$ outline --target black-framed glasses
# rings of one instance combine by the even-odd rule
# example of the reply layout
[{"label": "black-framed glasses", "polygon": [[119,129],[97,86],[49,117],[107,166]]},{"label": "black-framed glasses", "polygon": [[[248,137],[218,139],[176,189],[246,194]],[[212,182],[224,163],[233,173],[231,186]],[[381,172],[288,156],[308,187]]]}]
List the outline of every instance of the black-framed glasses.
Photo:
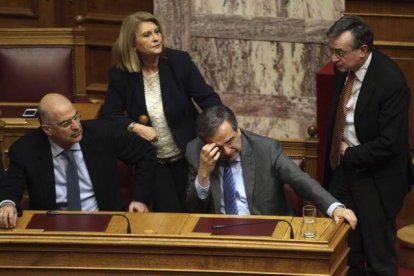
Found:
[{"label": "black-framed glasses", "polygon": [[64,129],[68,129],[72,124],[73,121],[76,121],[78,123],[80,122],[81,116],[78,111],[77,111],[73,117],[69,119],[65,120],[55,124],[49,123],[45,123],[45,125],[55,125],[59,127]]}]

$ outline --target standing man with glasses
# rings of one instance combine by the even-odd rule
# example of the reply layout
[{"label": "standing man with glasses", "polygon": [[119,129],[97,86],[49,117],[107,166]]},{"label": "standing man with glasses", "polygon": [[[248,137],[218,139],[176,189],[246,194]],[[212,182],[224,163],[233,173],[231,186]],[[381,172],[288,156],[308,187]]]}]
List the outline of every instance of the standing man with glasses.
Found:
[{"label": "standing man with glasses", "polygon": [[26,135],[14,143],[9,149],[10,163],[6,175],[1,179],[0,190],[0,228],[12,228],[16,226],[17,213],[21,211],[20,202],[26,188],[29,195],[30,209],[39,210],[115,211],[121,211],[126,209],[126,204],[123,200],[120,186],[117,180],[117,159],[121,159],[134,167],[134,182],[132,200],[128,207],[129,211],[146,212],[150,196],[150,186],[155,174],[156,159],[155,150],[149,142],[125,131],[117,133],[110,122],[100,120],[80,121],[80,115],[69,100],[60,94],[51,93],[43,97],[39,104],[39,114],[40,128]]},{"label": "standing man with glasses", "polygon": [[325,167],[325,176],[326,186],[333,195],[356,213],[359,222],[357,228],[349,234],[350,253],[348,259],[350,270],[349,275],[397,275],[396,234],[396,217],[410,188],[411,174],[411,160],[408,142],[408,127],[410,92],[405,79],[397,65],[388,57],[373,48],[373,34],[369,26],[358,16],[343,16],[327,32],[332,61],[335,65],[334,90],[330,119],[328,124],[327,155]]}]

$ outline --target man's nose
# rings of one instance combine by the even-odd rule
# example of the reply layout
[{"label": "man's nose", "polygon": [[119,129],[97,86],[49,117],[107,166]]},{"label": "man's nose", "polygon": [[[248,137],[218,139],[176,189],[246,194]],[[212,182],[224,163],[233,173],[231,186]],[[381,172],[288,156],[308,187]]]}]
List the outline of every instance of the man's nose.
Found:
[{"label": "man's nose", "polygon": [[222,149],[223,154],[227,155],[231,154],[231,148],[227,146],[223,146]]},{"label": "man's nose", "polygon": [[331,56],[331,60],[333,63],[337,63],[335,62],[339,61],[339,59],[336,54],[332,53]]},{"label": "man's nose", "polygon": [[71,121],[71,128],[74,129],[78,129],[80,125],[80,121],[73,119]]}]

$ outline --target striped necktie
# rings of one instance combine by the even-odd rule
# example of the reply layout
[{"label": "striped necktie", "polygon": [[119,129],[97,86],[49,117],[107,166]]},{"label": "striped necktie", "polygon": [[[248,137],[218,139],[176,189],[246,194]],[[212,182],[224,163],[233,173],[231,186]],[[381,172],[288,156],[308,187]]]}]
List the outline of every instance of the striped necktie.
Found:
[{"label": "striped necktie", "polygon": [[231,165],[227,162],[224,166],[223,179],[223,193],[225,212],[227,214],[238,214],[238,213],[236,191],[235,183],[231,169]]},{"label": "striped necktie", "polygon": [[77,167],[76,163],[74,159],[73,152],[72,150],[65,150],[61,153],[68,161],[66,169],[67,191],[67,210],[81,211],[80,189],[79,186],[79,177],[77,171]]},{"label": "striped necktie", "polygon": [[342,141],[344,131],[346,114],[348,109],[346,107],[352,93],[352,90],[355,77],[355,73],[350,70],[347,81],[342,91],[338,105],[337,110],[335,121],[334,131],[333,133],[330,154],[329,158],[330,162],[331,168],[334,169],[339,165],[340,161],[340,145]]}]

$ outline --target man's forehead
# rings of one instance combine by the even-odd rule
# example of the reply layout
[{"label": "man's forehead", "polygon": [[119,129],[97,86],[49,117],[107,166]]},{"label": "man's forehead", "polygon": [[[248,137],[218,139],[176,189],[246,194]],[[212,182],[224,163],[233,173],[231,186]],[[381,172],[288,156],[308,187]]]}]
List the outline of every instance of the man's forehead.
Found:
[{"label": "man's forehead", "polygon": [[351,46],[352,39],[352,35],[350,31],[345,31],[338,36],[334,38],[331,38],[328,43],[330,48],[337,49],[348,46]]}]

